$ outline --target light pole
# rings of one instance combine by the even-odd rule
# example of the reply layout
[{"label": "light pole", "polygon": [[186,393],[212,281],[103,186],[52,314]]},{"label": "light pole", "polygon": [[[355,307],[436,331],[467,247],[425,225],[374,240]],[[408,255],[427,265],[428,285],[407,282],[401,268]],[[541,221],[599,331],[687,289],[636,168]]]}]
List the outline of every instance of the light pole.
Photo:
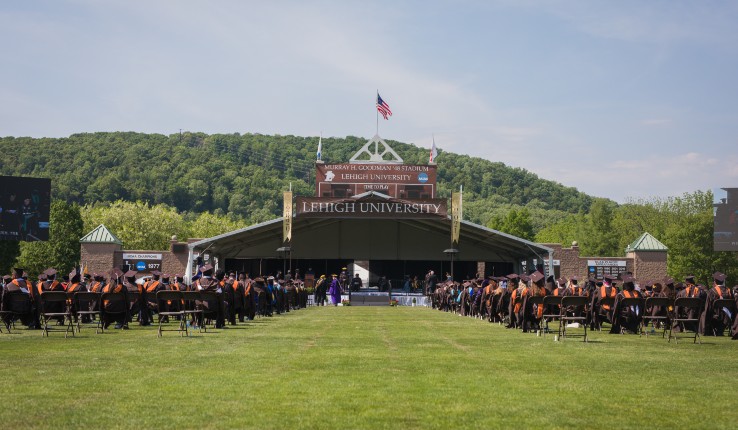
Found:
[{"label": "light pole", "polygon": [[448,248],[450,249],[446,249],[442,252],[450,256],[450,264],[451,264],[450,268],[451,272],[450,273],[452,282],[454,279],[454,255],[459,253],[459,250],[456,248]]},{"label": "light pole", "polygon": [[286,280],[287,271],[286,273],[287,267],[287,262],[288,254],[291,258],[291,247],[287,246],[282,246],[284,247],[281,247],[276,250],[277,252],[282,254],[283,262],[283,275]]}]

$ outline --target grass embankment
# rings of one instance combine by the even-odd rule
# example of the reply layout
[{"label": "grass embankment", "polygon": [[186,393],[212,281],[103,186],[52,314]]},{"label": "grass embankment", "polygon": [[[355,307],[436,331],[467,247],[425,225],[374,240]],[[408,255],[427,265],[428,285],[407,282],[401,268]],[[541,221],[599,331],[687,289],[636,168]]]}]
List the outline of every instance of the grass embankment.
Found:
[{"label": "grass embankment", "polygon": [[76,338],[64,339],[60,332],[43,339],[39,331],[17,330],[15,335],[0,334],[0,385],[5,396],[0,412],[2,428],[403,428],[733,428],[738,421],[736,379],[738,372],[738,342],[723,338],[705,338],[700,346],[685,340],[674,346],[657,335],[649,338],[592,333],[590,344],[571,339],[564,342],[506,329],[500,326],[423,308],[333,307],[307,309],[187,338],[168,332],[159,340],[153,327],[95,334],[93,329],[84,330]]}]

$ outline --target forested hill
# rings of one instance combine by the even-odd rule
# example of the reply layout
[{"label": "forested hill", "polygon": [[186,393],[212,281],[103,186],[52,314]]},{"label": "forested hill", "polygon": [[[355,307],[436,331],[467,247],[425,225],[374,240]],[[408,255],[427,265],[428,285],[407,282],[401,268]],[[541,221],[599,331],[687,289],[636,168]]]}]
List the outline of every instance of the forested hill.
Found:
[{"label": "forested hill", "polygon": [[[184,212],[230,213],[249,222],[261,221],[281,214],[281,194],[291,183],[297,195],[314,195],[314,163],[318,140],[314,137],[281,136],[189,133],[166,135],[125,132],[76,133],[67,138],[0,137],[0,169],[3,175],[46,177],[53,178],[53,197],[83,204],[124,200],[166,204]],[[523,206],[533,209],[537,230],[569,213],[588,212],[593,198],[574,189],[542,178],[524,169],[508,167],[502,163],[442,151],[437,159],[438,167],[439,197],[450,197],[450,191],[463,184],[465,193],[465,218],[486,224],[496,208]],[[323,138],[323,159],[327,162],[345,162],[367,142],[363,137]],[[428,149],[393,141],[387,141],[407,163],[428,163]]]}]

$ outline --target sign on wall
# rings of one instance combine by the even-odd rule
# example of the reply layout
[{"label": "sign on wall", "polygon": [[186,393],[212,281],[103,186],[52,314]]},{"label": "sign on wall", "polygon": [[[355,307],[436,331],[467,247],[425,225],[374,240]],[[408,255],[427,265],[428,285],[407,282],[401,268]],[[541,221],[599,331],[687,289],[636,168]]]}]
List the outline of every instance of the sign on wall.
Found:
[{"label": "sign on wall", "polygon": [[158,253],[123,253],[123,260],[122,269],[123,271],[132,270],[142,273],[148,273],[155,270],[162,271],[162,254]]},{"label": "sign on wall", "polygon": [[316,196],[340,198],[349,197],[372,191],[403,199],[422,199],[435,198],[436,178],[436,172],[437,166],[433,165],[377,164],[348,164],[316,164]]},{"label": "sign on wall", "polygon": [[370,199],[296,197],[295,212],[297,217],[322,217],[345,218],[402,218],[406,219],[419,218],[446,218],[448,213],[446,199],[421,199],[411,200],[374,198]]},{"label": "sign on wall", "polygon": [[626,272],[626,268],[627,262],[623,260],[606,260],[600,259],[598,260],[587,260],[588,271],[589,275],[593,275],[597,279],[602,279],[606,276],[616,277],[622,273]]}]

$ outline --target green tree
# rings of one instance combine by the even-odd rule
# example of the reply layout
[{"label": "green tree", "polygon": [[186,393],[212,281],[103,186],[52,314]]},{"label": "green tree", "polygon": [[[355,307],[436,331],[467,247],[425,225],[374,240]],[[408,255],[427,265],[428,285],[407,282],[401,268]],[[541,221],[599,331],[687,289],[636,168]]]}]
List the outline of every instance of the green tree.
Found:
[{"label": "green tree", "polygon": [[668,257],[668,268],[670,276],[680,279],[689,274],[695,275],[701,282],[711,284],[711,274],[717,270],[728,275],[729,282],[738,283],[738,264],[737,253],[731,252],[719,252],[713,250],[713,196],[710,191],[704,192],[698,191],[678,197],[657,202],[662,211],[666,212],[669,221],[664,242],[669,248]]},{"label": "green tree", "polygon": [[584,227],[580,241],[581,250],[583,255],[600,256],[614,256],[622,254],[624,250],[617,250],[618,239],[612,225],[613,221],[613,209],[614,203],[608,200],[602,199],[596,199],[592,205],[590,212],[587,217],[587,222]]},{"label": "green tree", "polygon": [[573,242],[578,241],[581,236],[580,234],[583,230],[586,223],[586,218],[584,212],[577,215],[571,215],[556,223],[550,225],[542,229],[537,233],[535,238],[538,243],[557,243],[567,246]]},{"label": "green tree", "polygon": [[183,217],[174,209],[164,204],[152,205],[142,202],[133,202],[117,201],[109,205],[84,206],[83,217],[85,221],[85,230],[89,231],[100,224],[104,224],[124,243],[124,247],[128,249],[149,250],[164,250],[168,249],[171,237],[175,235],[180,239],[188,237],[188,229]]},{"label": "green tree", "polygon": [[190,223],[190,237],[195,238],[207,238],[238,229],[246,227],[246,223],[242,221],[233,220],[226,216],[220,216],[209,213],[202,213]]},{"label": "green tree", "polygon": [[518,210],[513,209],[508,212],[504,218],[499,216],[493,217],[488,226],[493,229],[501,231],[527,240],[533,240],[535,236],[533,230],[530,213],[527,208],[525,208]]},{"label": "green tree", "polygon": [[24,268],[30,276],[36,276],[48,267],[53,267],[63,274],[67,273],[80,263],[80,245],[79,240],[83,235],[83,223],[80,211],[80,207],[76,204],[70,204],[60,200],[56,200],[51,203],[50,213],[49,240],[44,242],[21,242],[21,253],[18,259],[18,265]]}]

